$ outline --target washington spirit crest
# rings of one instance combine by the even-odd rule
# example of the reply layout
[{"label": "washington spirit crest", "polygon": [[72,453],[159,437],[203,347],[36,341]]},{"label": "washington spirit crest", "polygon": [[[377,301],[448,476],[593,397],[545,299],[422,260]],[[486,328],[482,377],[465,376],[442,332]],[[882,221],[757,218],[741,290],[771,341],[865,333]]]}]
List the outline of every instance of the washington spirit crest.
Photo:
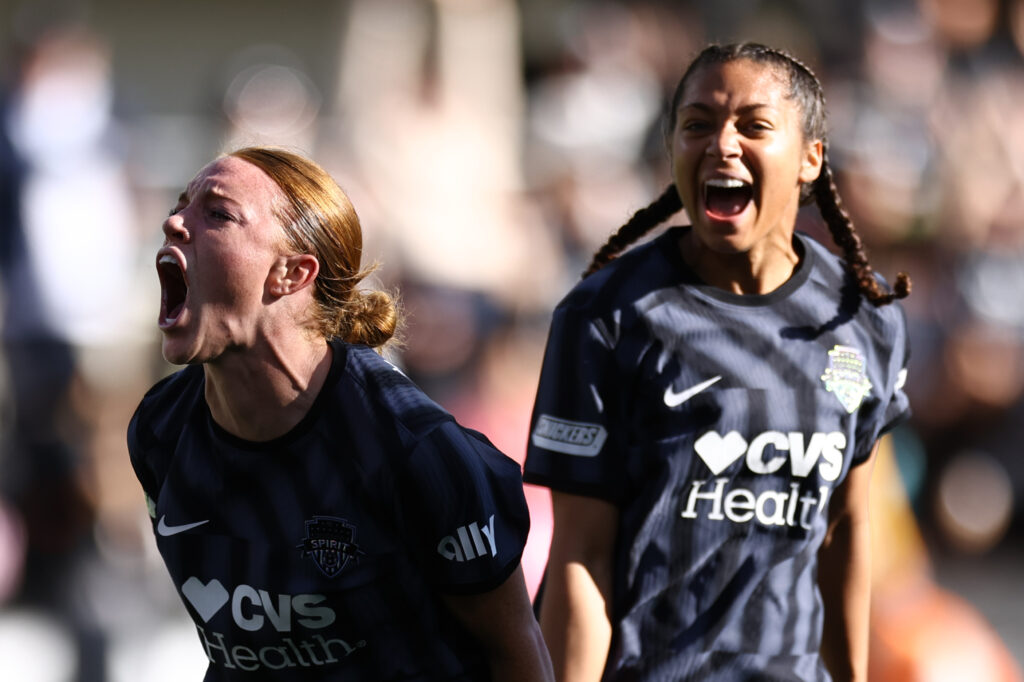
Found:
[{"label": "washington spirit crest", "polygon": [[355,527],[343,519],[325,516],[316,516],[305,522],[307,535],[298,547],[304,556],[309,556],[324,575],[329,578],[333,578],[343,570],[352,558],[358,561],[358,557],[365,554],[355,543]]},{"label": "washington spirit crest", "polygon": [[825,385],[826,390],[834,394],[847,411],[852,414],[860,405],[862,401],[870,392],[872,385],[866,375],[864,357],[858,349],[846,346],[837,345],[827,353],[829,358],[828,366],[821,378]]}]

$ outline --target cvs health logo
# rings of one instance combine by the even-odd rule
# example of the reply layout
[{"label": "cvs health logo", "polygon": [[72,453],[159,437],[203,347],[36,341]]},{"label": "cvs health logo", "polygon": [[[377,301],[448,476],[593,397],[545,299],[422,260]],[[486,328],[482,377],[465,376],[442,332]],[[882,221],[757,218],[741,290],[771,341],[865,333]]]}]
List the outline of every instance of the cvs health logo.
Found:
[{"label": "cvs health logo", "polygon": [[820,476],[827,481],[836,481],[842,470],[844,451],[847,443],[845,434],[837,431],[826,433],[814,432],[808,441],[802,432],[766,431],[755,436],[749,443],[736,431],[731,431],[724,436],[710,430],[694,442],[694,450],[715,476],[720,474],[741,457],[745,457],[746,465],[751,472],[758,474],[772,474],[777,472],[789,461],[792,475],[803,478],[808,476],[817,463]]},{"label": "cvs health logo", "polygon": [[734,485],[734,481],[719,475],[742,458],[748,470],[757,475],[777,474],[788,462],[790,475],[795,478],[807,478],[816,466],[819,474],[824,481],[835,481],[841,475],[847,439],[842,432],[812,433],[808,439],[800,432],[765,431],[754,436],[749,442],[737,431],[730,431],[724,436],[710,430],[694,442],[694,451],[716,477],[713,481],[703,480],[692,481],[681,516],[686,519],[704,518],[711,521],[740,524],[755,521],[761,525],[811,528],[815,517],[824,513],[830,491],[827,485],[820,485],[815,494],[802,491],[799,483],[791,480],[786,488],[781,490],[763,489],[758,491]]},{"label": "cvs health logo", "polygon": [[294,623],[310,629],[321,629],[330,626],[337,618],[332,608],[321,605],[327,596],[316,594],[290,595],[283,594],[273,595],[266,591],[243,584],[237,586],[231,594],[216,578],[205,584],[194,575],[182,584],[181,591],[185,598],[204,622],[208,621],[230,602],[233,622],[241,629],[253,632],[258,631],[268,624],[279,632],[291,632]]}]

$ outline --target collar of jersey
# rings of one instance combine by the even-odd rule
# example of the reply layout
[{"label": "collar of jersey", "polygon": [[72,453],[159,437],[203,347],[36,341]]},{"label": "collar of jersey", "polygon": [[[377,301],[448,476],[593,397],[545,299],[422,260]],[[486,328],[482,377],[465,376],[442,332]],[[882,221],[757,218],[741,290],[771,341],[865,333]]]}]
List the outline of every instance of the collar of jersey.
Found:
[{"label": "collar of jersey", "polygon": [[681,274],[681,282],[697,294],[713,301],[746,308],[758,308],[770,306],[790,297],[807,281],[813,269],[814,261],[814,250],[806,243],[807,237],[801,233],[794,231],[794,247],[801,258],[791,277],[779,287],[766,294],[737,294],[706,283],[686,264],[679,247],[679,241],[685,233],[691,229],[689,226],[677,226],[670,229],[665,235],[663,246],[667,256]]},{"label": "collar of jersey", "polygon": [[207,422],[216,438],[237,449],[256,452],[280,451],[282,447],[305,435],[314,425],[341,373],[347,361],[348,345],[336,339],[330,341],[333,352],[331,368],[325,381],[311,407],[301,421],[285,434],[268,441],[252,441],[241,438],[229,432],[215,422],[204,399],[203,403]]}]

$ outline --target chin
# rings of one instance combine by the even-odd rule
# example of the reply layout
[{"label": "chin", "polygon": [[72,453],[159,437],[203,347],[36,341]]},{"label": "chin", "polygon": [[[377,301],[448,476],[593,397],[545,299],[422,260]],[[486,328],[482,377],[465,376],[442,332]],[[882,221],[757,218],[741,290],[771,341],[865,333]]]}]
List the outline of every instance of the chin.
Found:
[{"label": "chin", "polygon": [[192,364],[196,363],[194,350],[181,342],[181,340],[170,338],[165,333],[162,343],[161,351],[164,358],[168,363],[176,365],[183,365]]}]

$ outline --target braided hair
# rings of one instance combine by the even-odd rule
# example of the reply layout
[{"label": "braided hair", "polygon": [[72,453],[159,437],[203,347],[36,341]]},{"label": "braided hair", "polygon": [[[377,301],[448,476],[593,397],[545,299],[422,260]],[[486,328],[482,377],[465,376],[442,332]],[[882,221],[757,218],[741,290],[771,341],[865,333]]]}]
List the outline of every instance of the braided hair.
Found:
[{"label": "braided hair", "polygon": [[[790,88],[787,97],[795,101],[801,114],[804,139],[823,141],[823,161],[821,171],[817,179],[802,189],[802,204],[814,200],[836,244],[841,249],[862,295],[875,305],[884,305],[910,294],[911,283],[907,273],[899,273],[892,291],[886,291],[877,278],[869,262],[862,242],[840,198],[827,153],[825,100],[822,86],[810,68],[786,52],[756,43],[740,43],[728,45],[712,45],[704,49],[692,62],[680,80],[673,95],[668,116],[668,131],[674,130],[677,109],[687,83],[694,73],[705,66],[722,64],[744,59],[779,69],[785,76]],[[634,214],[595,254],[583,277],[596,272],[629,246],[683,208],[674,184],[670,184],[654,202]]]}]

